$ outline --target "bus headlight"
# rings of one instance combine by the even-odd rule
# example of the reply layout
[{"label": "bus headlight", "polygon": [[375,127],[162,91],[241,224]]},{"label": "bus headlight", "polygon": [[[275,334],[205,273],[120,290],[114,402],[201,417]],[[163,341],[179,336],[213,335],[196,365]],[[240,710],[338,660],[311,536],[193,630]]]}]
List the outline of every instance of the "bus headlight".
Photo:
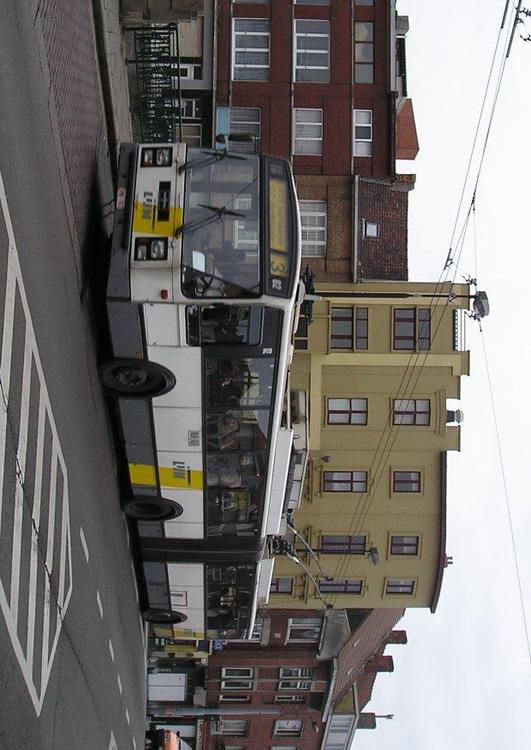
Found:
[{"label": "bus headlight", "polygon": [[172,159],[172,147],[162,147],[156,148],[151,147],[147,148],[142,148],[141,157],[141,167],[163,167],[171,165]]},{"label": "bus headlight", "polygon": [[138,238],[135,240],[134,261],[155,261],[166,260],[168,256],[168,242],[167,238]]}]

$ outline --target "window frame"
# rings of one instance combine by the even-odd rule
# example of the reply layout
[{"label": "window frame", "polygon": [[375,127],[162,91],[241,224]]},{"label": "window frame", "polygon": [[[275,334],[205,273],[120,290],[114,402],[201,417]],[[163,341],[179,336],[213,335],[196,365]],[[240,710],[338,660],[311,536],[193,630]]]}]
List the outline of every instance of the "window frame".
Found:
[{"label": "window frame", "polygon": [[[354,49],[353,54],[354,74],[353,79],[355,84],[374,85],[375,81],[375,52],[374,29],[375,24],[373,20],[358,19],[354,21],[353,40]],[[370,27],[367,39],[357,38],[358,30],[363,26]],[[370,69],[370,80],[361,80],[362,76],[358,77],[358,71],[366,70]],[[362,45],[369,54],[370,60],[357,60],[357,55],[361,53],[361,57],[365,56],[361,51]]]},{"label": "window frame", "polygon": [[[329,309],[329,351],[367,351],[369,333],[368,329],[369,323],[369,308],[366,306],[355,305],[351,306],[333,306],[331,305]],[[350,323],[350,334],[334,333],[334,324],[343,323],[347,321]],[[331,342],[335,341],[339,342],[345,340],[345,346],[335,345]],[[345,311],[349,314],[342,315],[337,311]],[[362,331],[365,327],[365,333]]]},{"label": "window frame", "polygon": [[329,580],[331,581],[319,580],[319,592],[322,594],[333,594],[346,593],[358,595],[362,595],[364,592],[365,582],[363,578],[339,578]]},{"label": "window frame", "polygon": [[[298,719],[300,718],[293,719],[284,718],[275,720],[273,727],[273,737],[301,737],[303,733],[304,719]],[[290,728],[288,725],[290,723],[294,725],[298,725],[298,729],[294,726]],[[286,725],[282,727],[279,725]]]},{"label": "window frame", "polygon": [[[287,594],[291,595],[293,592],[294,577],[290,576],[275,576],[271,578],[270,593],[275,594]],[[282,581],[290,581],[290,590],[282,590],[278,587],[283,585],[279,583]]]},{"label": "window frame", "polygon": [[[330,79],[330,43],[331,39],[330,30],[330,22],[326,19],[317,19],[295,18],[293,22],[293,43],[292,76],[293,82],[325,83],[329,83]],[[314,54],[322,55],[326,53],[327,60],[326,66],[320,65],[298,65],[299,54],[310,56]],[[326,50],[308,50],[304,44],[299,49],[299,40],[304,40],[309,37],[315,39],[327,39]],[[321,31],[317,32],[305,31],[298,31],[297,26],[304,24],[327,24],[327,32]],[[298,77],[298,71],[326,71],[327,75],[323,78],[317,77]]]},{"label": "window frame", "polygon": [[[409,399],[392,399],[392,422],[394,426],[402,426],[429,427],[431,423],[431,400],[428,398],[419,398]],[[397,409],[397,403],[413,404],[412,408],[401,410]],[[403,416],[411,417],[411,421],[404,421]],[[420,408],[423,404],[427,404],[427,409]],[[427,422],[422,418],[427,414]]]},{"label": "window frame", "polygon": [[[271,61],[271,26],[270,19],[266,18],[256,18],[234,17],[232,21],[231,52],[231,81],[268,81]],[[236,34],[243,34],[246,36],[263,36],[267,35],[268,44],[267,49],[264,47],[236,47]],[[249,64],[241,64],[236,62],[237,53],[264,53],[267,51],[267,65]],[[267,30],[251,30],[247,31],[235,28],[238,22],[256,22],[260,21],[267,25]],[[268,74],[264,77],[248,78],[235,76],[237,69],[248,70],[266,70]]]},{"label": "window frame", "polygon": [[[250,153],[254,154],[259,153],[261,140],[261,113],[262,111],[260,107],[236,106],[231,106],[228,113],[229,119],[229,135],[244,135],[253,137],[253,141],[249,143],[245,142],[229,141],[231,150],[240,153]],[[239,120],[235,116],[243,111],[254,114],[257,119]],[[245,126],[252,126],[250,130],[257,130],[257,132],[248,132]]]},{"label": "window frame", "polygon": [[[353,108],[352,125],[353,157],[358,158],[372,158],[373,153],[374,114],[372,109],[363,109]],[[362,122],[357,122],[357,116],[362,114],[360,113],[369,113],[370,117],[370,122],[366,123]],[[359,137],[356,133],[358,128],[368,128],[370,133],[369,137]],[[368,153],[359,153],[359,148],[357,148],[357,144],[369,144],[367,149]]]},{"label": "window frame", "polygon": [[[321,637],[323,622],[322,618],[316,617],[295,617],[291,618],[288,618],[285,643],[318,643]],[[292,637],[292,634],[298,631],[312,631],[315,637],[297,638]]]},{"label": "window frame", "polygon": [[[323,108],[301,107],[294,107],[293,112],[292,152],[294,156],[311,156],[322,157],[323,147],[323,136],[324,132],[323,123]],[[304,136],[297,136],[297,126],[302,126],[305,125],[317,125],[320,129],[320,136],[311,138]],[[297,112],[320,112],[320,122],[297,122]],[[318,151],[303,151],[297,150],[297,142],[318,143]]]},{"label": "window frame", "polygon": [[[240,737],[247,737],[249,728],[249,721],[241,719],[227,719],[223,718],[222,731],[221,736]],[[224,731],[229,723],[233,724],[231,728],[236,729],[236,725],[240,725],[242,731]]]},{"label": "window frame", "polygon": [[[384,586],[384,592],[386,596],[415,596],[416,590],[417,579],[413,578],[392,578],[390,577],[385,579]],[[405,591],[399,590],[406,587],[410,590]]]},{"label": "window frame", "polygon": [[[326,402],[326,422],[327,426],[366,426],[368,422],[368,398],[364,397],[353,397],[348,396],[344,397],[327,397]],[[331,402],[349,401],[349,409],[331,409]],[[344,414],[348,416],[348,421],[331,421],[329,417],[333,414]],[[353,408],[353,402],[361,402],[364,401],[364,409]],[[352,417],[357,414],[362,415],[364,421],[352,421]]]},{"label": "window frame", "polygon": [[[367,551],[367,542],[368,536],[365,534],[339,534],[321,533],[319,539],[319,552],[322,554],[336,554],[365,555]],[[332,538],[343,539],[343,541],[332,542]]]},{"label": "window frame", "polygon": [[[323,492],[338,493],[351,493],[362,494],[368,491],[369,474],[367,470],[325,470],[323,473]],[[348,474],[350,477],[342,479],[326,476],[333,474]],[[350,489],[340,489],[334,488],[333,484],[350,485]],[[356,479],[355,475],[364,475],[357,478]]]},{"label": "window frame", "polygon": [[412,557],[420,557],[421,539],[420,535],[416,534],[405,534],[389,534],[388,552],[389,556]]},{"label": "window frame", "polygon": [[[327,200],[299,199],[299,205],[301,224],[301,251],[303,257],[313,257],[317,258],[326,256],[327,234]],[[313,218],[319,221],[319,224],[312,227],[308,223],[305,227],[304,221]],[[324,205],[324,210],[309,211],[307,208],[308,204],[313,204],[317,209],[318,203],[322,208]],[[305,232],[310,233],[315,233],[316,239],[312,240],[304,239]],[[316,252],[307,252],[310,247],[314,248]],[[321,232],[323,236],[323,240],[317,237]]]},{"label": "window frame", "polygon": [[[405,494],[423,494],[424,490],[424,478],[422,470],[416,469],[392,468],[391,471],[391,490],[392,494],[402,495]],[[397,474],[409,475],[413,474],[416,475],[416,479],[406,480],[397,480]],[[396,488],[401,485],[406,485],[409,483],[414,489],[398,489]]]},{"label": "window frame", "polygon": [[[406,351],[427,352],[431,350],[432,341],[431,322],[431,308],[424,306],[401,306],[392,308],[392,345],[393,351],[403,352]],[[406,334],[402,333],[397,333],[397,326],[401,325],[411,326],[411,332]],[[421,321],[421,316],[426,318]]]}]

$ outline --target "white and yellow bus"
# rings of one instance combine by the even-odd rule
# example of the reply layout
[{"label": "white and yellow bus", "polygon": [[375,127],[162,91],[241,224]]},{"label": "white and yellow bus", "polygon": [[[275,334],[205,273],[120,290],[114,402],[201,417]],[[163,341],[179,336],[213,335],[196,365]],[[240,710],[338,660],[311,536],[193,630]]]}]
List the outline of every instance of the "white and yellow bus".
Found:
[{"label": "white and yellow bus", "polygon": [[146,618],[152,622],[182,623],[178,629],[212,638],[250,638],[258,599],[267,599],[273,567],[268,550],[267,538],[278,534],[288,503],[295,465],[304,461],[295,452],[289,418],[288,373],[293,351],[293,336],[304,291],[300,279],[300,220],[290,163],[278,158],[198,149],[177,143],[156,145],[126,144],[121,148],[115,221],[106,300],[113,357],[100,368],[103,385],[116,401],[122,443],[128,468],[124,511],[138,522],[139,549],[147,607]]}]

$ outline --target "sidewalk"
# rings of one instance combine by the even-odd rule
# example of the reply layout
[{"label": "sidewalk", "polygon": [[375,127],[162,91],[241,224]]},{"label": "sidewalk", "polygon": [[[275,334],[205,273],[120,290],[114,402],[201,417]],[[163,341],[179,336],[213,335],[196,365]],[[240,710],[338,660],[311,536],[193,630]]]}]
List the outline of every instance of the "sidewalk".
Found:
[{"label": "sidewalk", "polygon": [[116,162],[117,150],[120,143],[132,140],[132,132],[127,70],[125,60],[125,37],[119,21],[119,12],[120,0],[92,0],[97,44],[100,67],[111,156],[112,161]]}]

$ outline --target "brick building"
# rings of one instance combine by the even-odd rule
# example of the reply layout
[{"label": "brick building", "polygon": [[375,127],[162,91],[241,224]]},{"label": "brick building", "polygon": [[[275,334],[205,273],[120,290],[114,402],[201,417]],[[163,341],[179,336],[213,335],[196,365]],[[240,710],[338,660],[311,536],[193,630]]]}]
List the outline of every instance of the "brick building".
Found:
[{"label": "brick building", "polygon": [[[353,281],[367,269],[373,279],[406,278],[406,244],[407,190],[413,186],[413,180],[396,182],[396,158],[415,158],[418,147],[411,101],[406,98],[405,37],[408,27],[407,18],[396,15],[394,0],[339,0],[318,2],[277,0],[263,3],[219,1],[216,34],[216,134],[252,137],[254,144],[238,144],[237,148],[255,148],[291,159],[297,182],[303,230],[303,254],[319,277],[332,281]],[[375,200],[373,184],[382,184],[379,192],[381,237],[365,234],[367,227],[359,213],[360,201]],[[402,223],[402,238],[392,252],[403,259],[390,263],[384,240],[386,221],[395,227]],[[371,238],[371,264],[360,265],[356,250]],[[371,183],[359,182],[358,176],[370,178]]]}]

